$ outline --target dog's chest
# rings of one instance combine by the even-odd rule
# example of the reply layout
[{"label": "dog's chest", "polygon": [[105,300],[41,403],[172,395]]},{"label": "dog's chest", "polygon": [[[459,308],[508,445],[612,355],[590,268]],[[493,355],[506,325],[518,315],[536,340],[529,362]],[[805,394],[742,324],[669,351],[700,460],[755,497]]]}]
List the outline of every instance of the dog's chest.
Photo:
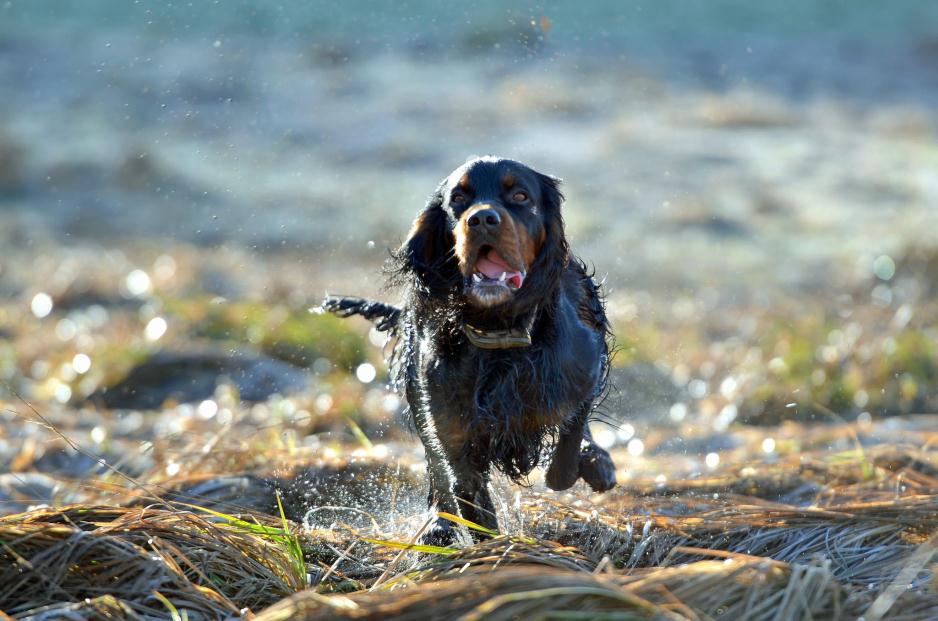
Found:
[{"label": "dog's chest", "polygon": [[594,391],[595,375],[584,371],[583,365],[540,347],[510,350],[480,350],[470,346],[447,354],[431,355],[425,361],[424,371],[431,400],[451,412],[478,421],[490,420],[520,428],[552,426],[560,425]]}]

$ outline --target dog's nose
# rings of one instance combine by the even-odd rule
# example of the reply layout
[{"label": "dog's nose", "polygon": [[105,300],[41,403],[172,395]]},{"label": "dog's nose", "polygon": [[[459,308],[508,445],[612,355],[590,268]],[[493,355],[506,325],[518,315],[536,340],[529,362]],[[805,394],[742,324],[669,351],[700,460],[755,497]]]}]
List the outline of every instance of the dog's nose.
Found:
[{"label": "dog's nose", "polygon": [[474,228],[479,228],[491,230],[497,229],[501,221],[501,217],[497,211],[489,208],[490,209],[482,209],[474,213],[469,217],[468,222],[469,227]]}]

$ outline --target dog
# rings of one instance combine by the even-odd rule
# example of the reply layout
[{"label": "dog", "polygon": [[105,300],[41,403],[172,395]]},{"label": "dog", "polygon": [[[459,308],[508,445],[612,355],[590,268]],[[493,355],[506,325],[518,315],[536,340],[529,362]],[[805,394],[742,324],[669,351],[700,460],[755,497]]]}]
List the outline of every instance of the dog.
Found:
[{"label": "dog", "polygon": [[[511,159],[484,157],[471,159],[443,179],[415,221],[405,241],[389,260],[390,283],[404,289],[404,303],[399,307],[360,298],[327,296],[322,307],[341,316],[362,315],[396,338],[389,360],[396,385],[405,391],[410,415],[425,449],[430,483],[429,505],[494,531],[499,528],[488,482],[494,468],[520,483],[549,457],[545,480],[550,489],[565,490],[581,478],[599,493],[615,486],[615,467],[608,452],[594,442],[587,422],[605,393],[612,339],[601,289],[583,262],[569,252],[561,210],[560,180]],[[456,539],[453,524],[439,517],[423,540],[430,543],[451,543]]]}]

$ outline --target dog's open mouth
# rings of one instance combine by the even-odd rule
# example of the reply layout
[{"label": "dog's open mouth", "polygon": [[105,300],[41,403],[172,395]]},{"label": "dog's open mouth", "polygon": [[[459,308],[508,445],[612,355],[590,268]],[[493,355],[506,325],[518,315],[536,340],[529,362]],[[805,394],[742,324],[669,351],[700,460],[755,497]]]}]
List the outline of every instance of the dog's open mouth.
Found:
[{"label": "dog's open mouth", "polygon": [[489,246],[485,246],[480,249],[472,279],[474,285],[505,287],[512,290],[520,289],[526,276],[524,271],[515,270],[499,255],[495,249]]}]

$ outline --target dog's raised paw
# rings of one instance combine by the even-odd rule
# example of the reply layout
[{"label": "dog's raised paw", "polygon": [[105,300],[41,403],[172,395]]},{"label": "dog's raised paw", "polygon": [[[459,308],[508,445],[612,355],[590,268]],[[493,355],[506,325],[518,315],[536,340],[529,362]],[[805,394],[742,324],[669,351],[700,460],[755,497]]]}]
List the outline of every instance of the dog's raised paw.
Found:
[{"label": "dog's raised paw", "polygon": [[616,486],[616,469],[611,457],[607,451],[594,444],[590,444],[581,451],[579,458],[579,476],[596,492],[604,492]]}]

